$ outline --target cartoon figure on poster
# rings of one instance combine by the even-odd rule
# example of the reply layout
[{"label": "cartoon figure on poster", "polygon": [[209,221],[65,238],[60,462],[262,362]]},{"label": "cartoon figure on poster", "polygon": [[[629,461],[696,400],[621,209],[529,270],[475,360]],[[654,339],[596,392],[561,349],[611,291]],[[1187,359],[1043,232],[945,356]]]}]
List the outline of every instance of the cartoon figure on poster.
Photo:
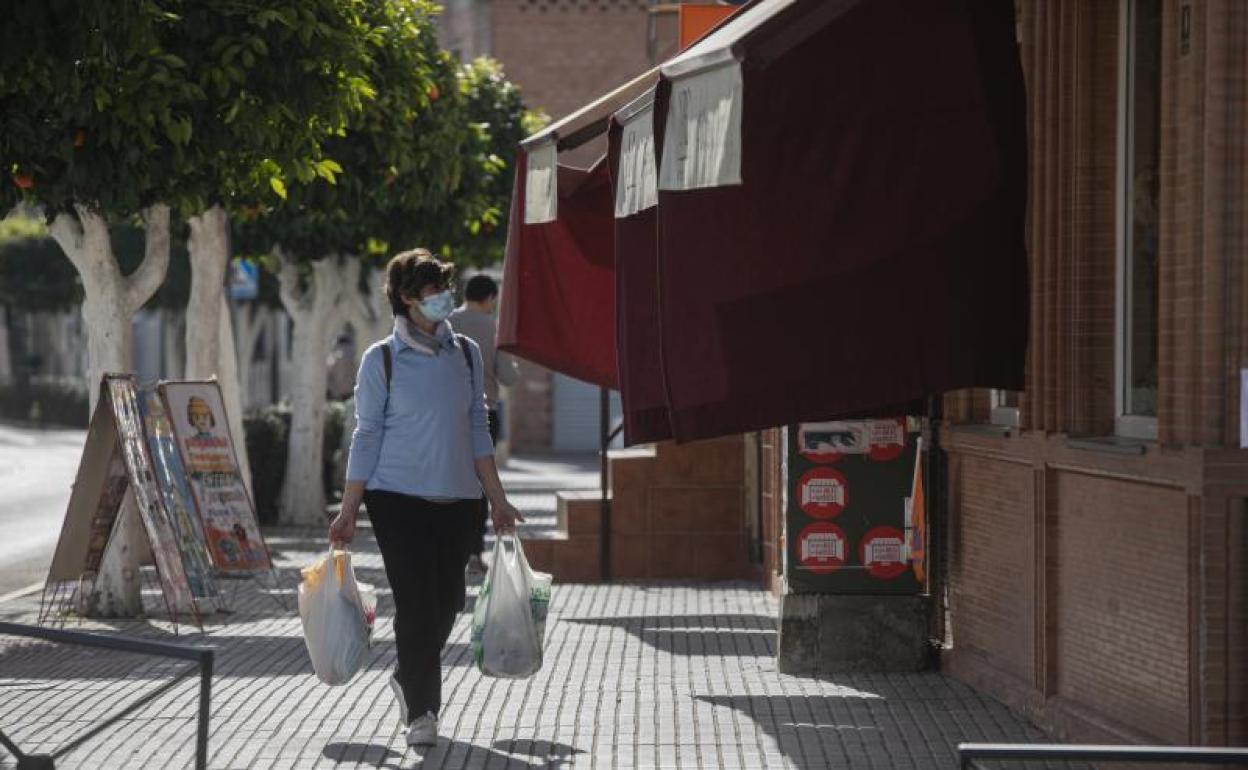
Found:
[{"label": "cartoon figure on poster", "polygon": [[252,506],[238,469],[219,389],[215,382],[166,383],[161,389],[178,438],[179,447],[198,509],[213,562],[219,569],[236,570],[268,569],[270,565],[266,549],[259,531]]}]

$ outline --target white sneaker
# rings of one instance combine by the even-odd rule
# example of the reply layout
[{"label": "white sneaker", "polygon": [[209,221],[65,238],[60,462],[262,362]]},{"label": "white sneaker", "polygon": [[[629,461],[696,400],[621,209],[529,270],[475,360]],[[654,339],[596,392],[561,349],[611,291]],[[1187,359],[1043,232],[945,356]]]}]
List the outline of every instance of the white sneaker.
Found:
[{"label": "white sneaker", "polygon": [[397,700],[400,710],[400,720],[402,725],[407,725],[409,722],[409,717],[408,708],[402,688],[395,675],[393,673],[389,680],[389,685]]},{"label": "white sneaker", "polygon": [[437,718],[432,712],[428,712],[424,715],[416,718],[408,727],[406,740],[408,747],[427,746],[434,746],[437,741]]}]

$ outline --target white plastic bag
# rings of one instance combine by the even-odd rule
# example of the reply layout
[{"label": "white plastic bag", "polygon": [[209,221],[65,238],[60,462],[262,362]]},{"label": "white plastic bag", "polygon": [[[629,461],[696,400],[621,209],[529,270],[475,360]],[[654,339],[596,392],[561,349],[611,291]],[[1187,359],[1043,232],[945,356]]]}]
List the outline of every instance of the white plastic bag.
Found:
[{"label": "white plastic bag", "polygon": [[518,539],[511,534],[500,536],[496,541],[491,557],[489,570],[478,595],[473,615],[472,634],[473,655],[478,668],[486,675],[510,678],[524,678],[536,673],[542,665],[545,622],[551,591],[551,575],[531,571]]},{"label": "white plastic bag", "polygon": [[323,683],[331,685],[345,684],[366,662],[376,610],[376,595],[372,585],[356,582],[349,552],[342,550],[333,550],[300,571],[303,578],[298,591],[298,601],[305,641],[316,675]]}]

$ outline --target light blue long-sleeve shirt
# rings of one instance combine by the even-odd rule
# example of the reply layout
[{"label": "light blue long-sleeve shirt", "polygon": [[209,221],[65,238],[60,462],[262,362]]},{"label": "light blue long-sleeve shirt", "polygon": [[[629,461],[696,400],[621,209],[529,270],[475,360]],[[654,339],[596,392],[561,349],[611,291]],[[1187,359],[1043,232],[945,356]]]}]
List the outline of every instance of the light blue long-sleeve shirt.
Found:
[{"label": "light blue long-sleeve shirt", "polygon": [[[355,387],[356,425],[351,444],[346,477],[348,481],[365,481],[365,489],[390,491],[430,499],[476,499],[483,493],[474,465],[474,458],[492,455],[482,377],[483,365],[480,350],[470,339],[457,338],[449,324],[443,321],[437,328],[429,349],[414,348],[393,334],[369,347],[362,359]],[[387,390],[381,346],[389,345],[392,353],[392,378]],[[474,363],[471,376],[459,343],[467,344]]]}]

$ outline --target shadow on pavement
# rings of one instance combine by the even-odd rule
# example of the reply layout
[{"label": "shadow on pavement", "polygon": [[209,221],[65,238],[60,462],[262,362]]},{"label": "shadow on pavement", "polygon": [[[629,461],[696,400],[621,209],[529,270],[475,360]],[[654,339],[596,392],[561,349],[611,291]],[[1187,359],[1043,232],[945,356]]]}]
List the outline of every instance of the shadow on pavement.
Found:
[{"label": "shadow on pavement", "polygon": [[494,748],[512,755],[522,755],[546,761],[541,767],[559,767],[566,763],[573,756],[584,753],[584,751],[568,744],[543,740],[498,740],[493,743]]},{"label": "shadow on pavement", "polygon": [[[570,757],[583,751],[563,744],[540,741],[497,741],[492,748],[466,742],[441,739],[436,746],[424,754],[414,768],[475,768],[496,767],[517,768],[521,770],[542,770],[566,767],[570,762]],[[529,754],[529,748],[548,750],[549,754]],[[522,756],[537,757],[540,761],[534,762],[523,759]]]},{"label": "shadow on pavement", "polygon": [[324,757],[336,762],[357,764],[362,763],[381,768],[401,768],[397,761],[402,759],[403,755],[384,745],[357,743],[330,743],[325,746],[322,753]]},{"label": "shadow on pavement", "polygon": [[[958,742],[1044,742],[1048,740],[1040,729],[1017,722],[1003,705],[976,696],[969,688],[953,683],[938,674],[925,675],[918,687],[906,687],[915,675],[902,676],[890,681],[889,676],[853,675],[837,678],[838,686],[845,687],[844,695],[762,696],[693,696],[698,700],[718,707],[731,708],[751,720],[777,743],[784,756],[796,769],[854,766],[861,760],[868,767],[958,767],[956,748]],[[1092,770],[1084,764],[1052,763],[1027,763],[1028,770]]]},{"label": "shadow on pavement", "polygon": [[564,622],[620,628],[651,646],[674,655],[695,656],[775,657],[776,651],[775,618],[770,616],[737,614],[718,615],[673,615],[630,617],[586,618],[563,618]]}]

